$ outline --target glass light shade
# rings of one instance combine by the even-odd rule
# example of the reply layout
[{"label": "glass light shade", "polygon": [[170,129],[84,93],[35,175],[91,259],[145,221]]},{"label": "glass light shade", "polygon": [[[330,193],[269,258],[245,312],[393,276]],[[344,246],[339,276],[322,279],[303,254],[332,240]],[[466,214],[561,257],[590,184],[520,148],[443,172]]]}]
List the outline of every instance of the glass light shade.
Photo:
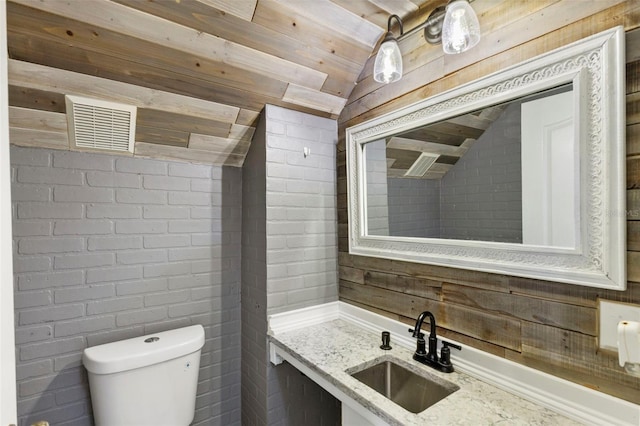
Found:
[{"label": "glass light shade", "polygon": [[374,81],[381,83],[391,83],[400,80],[402,76],[403,70],[402,56],[397,42],[394,38],[390,37],[383,42],[378,51],[374,65]]},{"label": "glass light shade", "polygon": [[475,46],[480,41],[480,28],[477,16],[467,0],[457,0],[447,5],[443,26],[442,41],[444,53],[451,54],[461,53]]}]

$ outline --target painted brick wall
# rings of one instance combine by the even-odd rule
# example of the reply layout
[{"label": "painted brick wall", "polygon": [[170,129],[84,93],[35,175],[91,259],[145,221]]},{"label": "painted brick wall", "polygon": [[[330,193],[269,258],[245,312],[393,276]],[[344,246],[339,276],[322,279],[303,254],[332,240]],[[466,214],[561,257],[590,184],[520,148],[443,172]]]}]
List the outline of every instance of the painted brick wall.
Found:
[{"label": "painted brick wall", "polygon": [[[267,251],[267,314],[270,314],[338,300],[336,186],[336,159],[337,125],[336,121],[268,105],[266,109]],[[340,404],[337,400],[290,365],[273,366],[268,363],[268,425],[289,426],[305,424],[324,425],[339,425],[341,420]],[[310,152],[308,156],[303,155],[306,147]]]},{"label": "painted brick wall", "polygon": [[[269,364],[266,344],[266,321],[269,314],[337,300],[337,279],[336,168],[335,147],[337,132],[335,121],[268,105],[263,113],[243,169],[243,190],[245,202],[243,217],[243,239],[252,241],[251,245],[243,245],[243,358],[242,413],[243,425],[334,425],[340,423],[340,406],[338,401],[286,363],[276,367]],[[257,253],[255,262],[246,257],[251,253]],[[311,154],[305,158],[303,151],[306,146]],[[262,260],[260,253],[264,246],[266,257]]]},{"label": "painted brick wall", "polygon": [[391,195],[388,188],[386,146],[386,139],[375,141],[364,144],[366,176],[367,233],[371,235],[375,235],[388,236],[390,231],[390,222],[395,219],[390,217],[389,196]]},{"label": "painted brick wall", "polygon": [[440,180],[430,179],[410,179],[388,178],[389,202],[389,235],[413,237],[440,238]]},{"label": "painted brick wall", "polygon": [[241,171],[237,169],[94,154],[11,147],[17,362],[20,425],[30,425],[34,420],[47,419],[54,426],[91,425],[92,420],[86,373],[81,364],[82,350],[86,347],[193,324],[203,324],[207,333],[202,355],[195,421],[198,425],[227,425],[240,423],[240,323]]},{"label": "painted brick wall", "polygon": [[[268,314],[324,303],[337,300],[337,240],[335,148],[337,141],[337,124],[335,120],[326,119],[269,105],[266,109],[267,224],[267,274]],[[310,148],[310,155],[305,158],[303,151],[305,147]]]},{"label": "painted brick wall", "polygon": [[242,169],[243,174],[242,249],[242,392],[242,424],[246,426],[266,425],[267,413],[267,355],[266,335],[267,331],[267,295],[266,288],[267,276],[266,253],[267,238],[266,229],[266,181],[265,118],[262,114]]}]

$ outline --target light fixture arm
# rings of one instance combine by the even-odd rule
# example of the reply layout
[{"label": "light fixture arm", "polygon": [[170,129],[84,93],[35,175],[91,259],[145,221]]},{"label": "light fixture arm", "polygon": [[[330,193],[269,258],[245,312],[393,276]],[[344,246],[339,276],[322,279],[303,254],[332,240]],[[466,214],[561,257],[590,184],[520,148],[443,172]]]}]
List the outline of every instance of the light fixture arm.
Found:
[{"label": "light fixture arm", "polygon": [[403,25],[401,18],[398,15],[394,14],[389,16],[388,21],[388,33],[392,32],[391,31],[392,19],[396,19],[397,22],[400,28],[400,36],[396,39],[400,39],[404,34]]},{"label": "light fixture arm", "polygon": [[[425,37],[428,42],[432,44],[438,44],[440,41],[439,37],[442,25],[446,15],[445,13],[446,7],[452,0],[448,0],[447,5],[440,6],[434,9],[427,19],[421,24],[404,33],[403,30],[403,25],[401,19],[396,15],[390,15],[388,22],[388,31],[390,31],[391,20],[394,16],[400,25],[401,31],[400,36],[396,38],[398,42],[405,38],[410,36],[426,28],[432,28],[439,24],[438,30],[437,28],[438,33],[437,41],[431,40],[428,36],[428,29]],[[470,4],[476,0],[465,0]]]},{"label": "light fixture arm", "polygon": [[[396,39],[399,41],[416,33],[421,30],[425,28],[436,24],[444,20],[446,14],[442,13],[443,14],[438,14],[434,16],[433,14],[426,20],[421,24],[404,33],[401,32],[401,35]],[[400,23],[402,29],[402,24],[400,21]],[[395,14],[391,16],[396,16]]]}]

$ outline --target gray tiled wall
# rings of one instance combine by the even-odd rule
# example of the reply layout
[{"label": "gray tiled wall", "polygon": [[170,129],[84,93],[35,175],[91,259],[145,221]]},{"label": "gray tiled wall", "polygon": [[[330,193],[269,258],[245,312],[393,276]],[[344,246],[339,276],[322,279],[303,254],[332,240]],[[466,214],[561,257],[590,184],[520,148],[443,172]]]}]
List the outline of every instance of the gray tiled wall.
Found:
[{"label": "gray tiled wall", "polygon": [[[243,218],[243,238],[261,241],[254,247],[243,245],[243,359],[242,408],[244,425],[298,425],[302,424],[333,425],[340,423],[339,402],[294,368],[286,364],[274,367],[269,363],[266,347],[266,315],[274,313],[337,300],[337,238],[335,157],[337,126],[335,121],[267,105],[243,169],[243,188],[245,203]],[[258,255],[255,263],[246,258],[248,252],[259,253],[266,247],[264,264]],[[310,155],[304,156],[304,147],[310,149]],[[256,201],[251,207],[247,204],[250,198]],[[266,194],[263,200],[260,194]]]},{"label": "gray tiled wall", "polygon": [[17,364],[20,425],[30,425],[34,420],[45,419],[55,426],[92,425],[91,410],[86,375],[81,363],[81,354],[85,347],[193,324],[203,324],[207,333],[202,355],[195,423],[201,425],[227,425],[240,423],[240,321],[241,171],[237,169],[84,153],[11,147],[12,177]]}]

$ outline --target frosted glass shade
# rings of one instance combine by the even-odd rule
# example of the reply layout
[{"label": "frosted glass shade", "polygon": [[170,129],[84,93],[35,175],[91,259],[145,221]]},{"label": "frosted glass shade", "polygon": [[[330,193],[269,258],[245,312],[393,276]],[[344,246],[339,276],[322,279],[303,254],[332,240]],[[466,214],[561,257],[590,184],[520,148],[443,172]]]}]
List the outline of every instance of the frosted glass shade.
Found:
[{"label": "frosted glass shade", "polygon": [[446,13],[443,25],[442,36],[443,49],[445,53],[450,54],[462,53],[476,45],[480,39],[480,28],[477,16],[467,0],[457,0],[447,5]]},{"label": "frosted glass shade", "polygon": [[378,51],[374,65],[374,81],[381,83],[391,83],[401,79],[403,71],[402,56],[397,42],[394,38],[390,37],[383,42]]}]

